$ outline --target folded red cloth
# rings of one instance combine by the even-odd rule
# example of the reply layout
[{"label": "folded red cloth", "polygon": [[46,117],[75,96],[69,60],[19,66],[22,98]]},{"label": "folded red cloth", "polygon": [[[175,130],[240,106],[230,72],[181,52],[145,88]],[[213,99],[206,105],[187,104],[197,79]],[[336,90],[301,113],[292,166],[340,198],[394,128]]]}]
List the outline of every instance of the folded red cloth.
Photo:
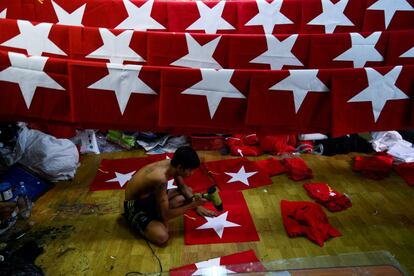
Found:
[{"label": "folded red cloth", "polygon": [[410,163],[402,163],[394,167],[394,169],[398,175],[404,179],[409,186],[414,186],[414,162]]},{"label": "folded red cloth", "polygon": [[326,207],[329,211],[334,212],[342,211],[352,206],[352,204],[348,197],[331,188],[328,184],[324,183],[305,183],[303,186],[307,192],[310,197],[316,200],[320,204]]},{"label": "folded red cloth", "polygon": [[281,202],[281,210],[284,227],[289,237],[301,236],[305,236],[310,240],[316,243],[322,247],[325,241],[332,237],[337,237],[342,235],[340,232],[329,224],[327,216],[319,205],[312,202],[308,202],[304,201],[298,202],[283,200]]},{"label": "folded red cloth", "polygon": [[296,140],[297,140],[295,135],[276,135],[272,136],[262,136],[259,138],[260,144],[260,146],[264,152],[268,152],[275,155],[280,154],[294,152],[296,148]]},{"label": "folded red cloth", "polygon": [[284,166],[286,167],[289,178],[293,180],[298,181],[305,179],[313,178],[313,174],[311,169],[308,167],[303,159],[297,157],[295,158],[286,158],[281,161]]},{"label": "folded red cloth", "polygon": [[258,156],[262,155],[263,152],[262,151],[258,146],[232,146],[231,145],[230,150],[231,155],[244,156]]},{"label": "folded red cloth", "polygon": [[364,156],[356,156],[354,162],[353,166],[353,170],[362,173],[366,177],[377,180],[380,180],[388,176],[392,169],[392,166],[394,159],[393,157],[385,153],[378,153],[373,156],[362,157]]},{"label": "folded red cloth", "polygon": [[288,170],[282,164],[280,160],[276,159],[277,158],[269,157],[271,158],[255,161],[256,165],[261,169],[267,172],[269,176],[273,176],[285,173]]}]

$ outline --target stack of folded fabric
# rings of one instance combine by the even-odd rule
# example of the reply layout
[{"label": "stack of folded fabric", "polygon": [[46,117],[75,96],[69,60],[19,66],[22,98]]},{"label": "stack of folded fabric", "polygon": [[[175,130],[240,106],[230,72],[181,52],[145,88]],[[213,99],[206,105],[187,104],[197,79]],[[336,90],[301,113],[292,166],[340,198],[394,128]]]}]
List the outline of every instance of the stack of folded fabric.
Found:
[{"label": "stack of folded fabric", "polygon": [[377,180],[380,180],[384,178],[389,175],[392,169],[392,166],[394,159],[393,157],[385,153],[377,153],[376,155],[372,156],[365,157],[361,156],[356,156],[353,166],[353,170],[362,173],[366,177]]},{"label": "stack of folded fabric", "polygon": [[334,212],[342,211],[352,206],[352,204],[348,197],[331,188],[328,184],[324,183],[306,183],[303,185],[307,192],[310,197],[316,200],[316,202],[326,207],[329,211]]},{"label": "stack of folded fabric", "polygon": [[270,176],[268,177],[275,176],[281,174],[286,173],[287,170],[280,160],[279,160],[275,158],[271,157],[266,159],[255,161],[255,163],[257,166],[258,167],[264,171]]},{"label": "stack of folded fabric", "polygon": [[289,178],[293,180],[298,181],[306,179],[313,178],[313,174],[311,169],[307,166],[304,160],[300,158],[286,158],[282,160],[282,164],[286,167]]}]

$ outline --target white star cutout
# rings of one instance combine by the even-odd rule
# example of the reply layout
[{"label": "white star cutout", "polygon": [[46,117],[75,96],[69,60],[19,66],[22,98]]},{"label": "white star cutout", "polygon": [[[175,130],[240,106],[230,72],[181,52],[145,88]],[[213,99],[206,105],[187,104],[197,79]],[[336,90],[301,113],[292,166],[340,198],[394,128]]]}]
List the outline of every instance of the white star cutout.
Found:
[{"label": "white star cutout", "polygon": [[219,42],[221,37],[216,38],[202,46],[189,34],[185,33],[186,40],[189,53],[170,64],[176,66],[181,66],[193,68],[205,68],[222,69],[222,67],[213,57],[213,55]]},{"label": "white star cutout", "polygon": [[270,4],[265,0],[256,0],[257,5],[258,7],[259,13],[256,15],[245,24],[245,26],[254,26],[263,25],[264,33],[271,34],[276,24],[281,24],[279,25],[286,24],[293,24],[293,22],[283,14],[280,11],[281,7],[283,3],[283,0],[273,0]]},{"label": "white star cutout", "polygon": [[127,18],[117,26],[116,25],[115,29],[126,29],[141,30],[145,31],[149,29],[165,29],[165,27],[151,17],[152,8],[155,0],[149,0],[139,8],[134,4],[128,0],[123,0],[123,2],[128,14]]},{"label": "white star cutout", "polygon": [[195,263],[197,270],[193,273],[192,274],[193,276],[200,275],[224,275],[233,273],[237,273],[236,272],[226,269],[226,267],[220,265],[221,258],[220,257],[218,258],[210,259],[206,261]]},{"label": "white star cutout", "polygon": [[36,89],[37,87],[41,87],[59,90],[66,90],[61,86],[46,73],[43,70],[48,58],[36,56],[28,57],[26,55],[18,53],[8,52],[8,55],[10,60],[11,66],[0,72],[0,80],[10,82],[17,83],[19,86],[25,102],[27,109],[29,109]]},{"label": "white star cutout", "polygon": [[405,58],[413,58],[414,56],[414,47],[411,48],[411,49],[401,55],[400,57]]},{"label": "white star cutout", "polygon": [[237,173],[234,173],[226,172],[224,173],[232,177],[227,183],[237,182],[241,182],[246,185],[249,186],[250,184],[248,180],[248,178],[258,173],[257,172],[257,171],[248,172],[248,174],[245,170],[243,164]]},{"label": "white star cutout", "polygon": [[111,63],[116,63],[123,64],[124,61],[136,61],[140,62],[145,60],[139,55],[129,47],[134,31],[130,30],[123,31],[121,34],[115,35],[109,30],[105,28],[99,28],[100,35],[103,41],[103,45],[85,57],[88,58],[109,59]]},{"label": "white star cutout", "polygon": [[222,1],[219,1],[214,7],[210,9],[206,4],[201,1],[195,1],[200,15],[200,18],[189,26],[186,30],[204,30],[208,34],[215,34],[219,30],[234,30],[235,28],[228,22],[222,18],[222,15],[226,0]]},{"label": "white star cutout", "polygon": [[393,17],[397,11],[412,11],[414,10],[412,6],[405,0],[378,0],[378,1],[374,3],[369,7],[368,6],[368,10],[380,10],[384,11],[384,15],[385,27],[387,29]]},{"label": "white star cutout", "polygon": [[329,196],[333,197],[334,196],[337,194],[334,192],[329,192]]},{"label": "white star cutout", "polygon": [[285,90],[292,91],[294,100],[295,107],[295,111],[297,114],[305,98],[309,92],[330,92],[323,82],[321,82],[317,76],[319,70],[289,70],[290,75],[286,78],[269,88],[269,90]]},{"label": "white star cutout", "polygon": [[182,94],[191,95],[195,95],[206,96],[210,115],[210,118],[213,119],[215,113],[223,97],[224,98],[238,98],[245,99],[246,97],[236,88],[229,82],[235,70],[228,70],[200,69],[202,76],[202,80],[191,87],[182,92]]},{"label": "white star cutout", "polygon": [[8,9],[4,9],[4,10],[0,12],[0,18],[6,18],[7,10]]},{"label": "white star cutout", "polygon": [[58,24],[72,26],[84,26],[81,24],[83,17],[86,6],[86,3],[71,13],[69,13],[57,4],[52,0],[52,4],[56,14],[58,18]]},{"label": "white star cutout", "polygon": [[352,44],[351,48],[350,48],[334,59],[336,61],[353,61],[354,68],[361,68],[365,66],[366,62],[371,61],[383,61],[384,59],[382,55],[374,48],[380,38],[382,32],[375,32],[366,38],[364,38],[360,33],[350,33],[351,40]]},{"label": "white star cutout", "polygon": [[174,179],[170,179],[172,180],[168,180],[167,185],[167,190],[174,189],[178,187],[175,185],[174,184]]},{"label": "white star cutout", "polygon": [[332,3],[331,0],[321,0],[322,6],[322,13],[306,24],[311,25],[325,25],[325,33],[333,33],[337,26],[354,26],[354,24],[350,21],[348,17],[345,16],[344,11],[347,5],[349,0],[341,0],[335,4]]},{"label": "white star cutout", "polygon": [[17,20],[18,27],[20,32],[20,34],[1,44],[3,46],[18,48],[22,49],[26,49],[28,55],[33,55],[40,56],[44,53],[50,53],[60,55],[66,55],[66,53],[56,46],[48,37],[53,24],[47,23],[41,23],[34,26],[31,22],[22,20]]},{"label": "white star cutout", "polygon": [[396,82],[402,70],[402,66],[396,66],[389,72],[385,75],[382,75],[378,72],[372,68],[364,68],[367,74],[368,82],[368,87],[349,100],[347,102],[371,102],[375,123],[377,121],[387,101],[394,100],[409,99],[409,97],[395,85]]},{"label": "white star cutout", "polygon": [[241,225],[228,221],[227,220],[228,211],[227,211],[216,217],[204,217],[207,221],[206,223],[195,229],[197,229],[201,230],[202,229],[213,229],[217,234],[220,238],[222,238],[224,230],[227,227],[231,228],[232,227],[241,227]]},{"label": "white star cutout", "polygon": [[139,78],[139,74],[142,66],[138,65],[127,65],[107,63],[107,66],[109,74],[93,84],[87,88],[94,89],[98,89],[105,90],[114,91],[116,96],[121,114],[123,114],[128,103],[131,93],[144,94],[157,94]]},{"label": "white star cutout", "polygon": [[126,173],[126,174],[115,172],[116,177],[112,179],[105,181],[106,182],[118,182],[121,188],[122,187],[132,178],[136,171],[131,171],[133,172]]},{"label": "white star cutout", "polygon": [[284,65],[292,65],[303,66],[297,57],[292,54],[292,49],[297,39],[298,35],[296,34],[290,36],[283,41],[279,41],[275,36],[271,35],[266,35],[266,39],[267,45],[268,50],[249,62],[252,63],[269,64],[272,70],[278,70],[282,69]]}]

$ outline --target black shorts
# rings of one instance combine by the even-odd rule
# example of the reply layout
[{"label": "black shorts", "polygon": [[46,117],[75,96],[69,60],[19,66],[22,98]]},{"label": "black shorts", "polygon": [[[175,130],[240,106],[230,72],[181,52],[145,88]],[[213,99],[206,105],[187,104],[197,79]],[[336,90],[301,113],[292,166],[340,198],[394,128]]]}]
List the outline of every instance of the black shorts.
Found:
[{"label": "black shorts", "polygon": [[124,206],[125,214],[124,214],[129,224],[140,232],[140,234],[144,234],[147,226],[151,221],[156,220],[161,221],[160,217],[157,213],[157,209],[155,195],[151,193],[151,195],[144,199],[124,201]]}]

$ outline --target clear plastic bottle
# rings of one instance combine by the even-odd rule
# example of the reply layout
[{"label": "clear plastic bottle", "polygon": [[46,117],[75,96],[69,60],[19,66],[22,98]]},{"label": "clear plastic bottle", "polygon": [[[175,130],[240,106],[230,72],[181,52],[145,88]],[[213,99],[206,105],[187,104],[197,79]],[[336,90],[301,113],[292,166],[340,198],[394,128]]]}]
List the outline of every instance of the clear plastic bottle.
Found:
[{"label": "clear plastic bottle", "polygon": [[31,216],[32,203],[28,196],[26,188],[24,184],[24,182],[20,182],[17,188],[17,197],[16,199],[19,210],[19,216],[23,218],[23,219],[27,219]]}]

